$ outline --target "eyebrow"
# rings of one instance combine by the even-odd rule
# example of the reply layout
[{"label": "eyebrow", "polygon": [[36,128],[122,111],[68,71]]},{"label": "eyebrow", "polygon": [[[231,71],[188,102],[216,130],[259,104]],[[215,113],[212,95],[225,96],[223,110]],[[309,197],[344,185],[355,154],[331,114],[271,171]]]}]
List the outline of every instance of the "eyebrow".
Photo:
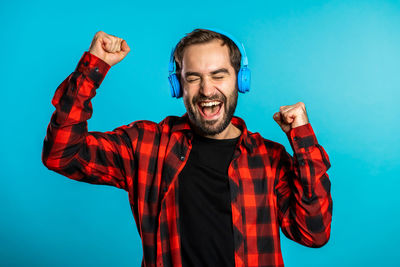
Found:
[{"label": "eyebrow", "polygon": [[[212,76],[213,75],[221,73],[224,73],[229,74],[229,71],[225,68],[222,68],[218,69],[214,71],[210,72]],[[197,72],[190,72],[190,71],[185,73],[185,77],[192,76],[199,76],[200,78],[201,74]]]}]

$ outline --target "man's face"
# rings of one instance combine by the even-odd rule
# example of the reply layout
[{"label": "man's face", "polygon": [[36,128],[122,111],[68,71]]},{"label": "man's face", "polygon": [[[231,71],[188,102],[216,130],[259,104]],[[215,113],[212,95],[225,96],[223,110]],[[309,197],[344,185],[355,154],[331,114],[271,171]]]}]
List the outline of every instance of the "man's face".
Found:
[{"label": "man's face", "polygon": [[191,45],[186,47],[183,55],[181,77],[181,85],[183,89],[183,98],[191,123],[201,135],[212,136],[221,133],[229,124],[236,108],[238,95],[236,73],[230,61],[229,52],[229,48],[225,45],[221,47],[222,41],[217,39],[207,43]]}]

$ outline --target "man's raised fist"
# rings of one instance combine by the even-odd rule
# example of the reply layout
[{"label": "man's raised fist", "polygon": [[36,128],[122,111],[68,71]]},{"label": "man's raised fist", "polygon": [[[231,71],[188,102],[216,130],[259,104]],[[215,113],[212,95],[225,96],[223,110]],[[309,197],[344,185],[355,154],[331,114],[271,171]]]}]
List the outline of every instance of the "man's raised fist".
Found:
[{"label": "man's raised fist", "polygon": [[102,31],[100,31],[95,34],[89,49],[89,52],[94,55],[101,59],[111,66],[112,66],[118,63],[129,53],[130,49],[126,41],[122,39],[112,35],[110,35]]},{"label": "man's raised fist", "polygon": [[280,107],[280,111],[275,113],[273,116],[273,118],[278,124],[285,133],[287,133],[293,128],[301,126],[309,123],[305,105],[303,102],[299,102],[293,105],[282,106]]}]

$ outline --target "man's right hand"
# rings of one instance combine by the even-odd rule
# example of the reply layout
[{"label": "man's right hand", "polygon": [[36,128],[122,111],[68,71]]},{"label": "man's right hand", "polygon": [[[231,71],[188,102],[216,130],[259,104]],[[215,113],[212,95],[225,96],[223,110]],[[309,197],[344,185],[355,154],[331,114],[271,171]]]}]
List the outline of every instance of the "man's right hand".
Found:
[{"label": "man's right hand", "polygon": [[122,39],[112,35],[110,35],[102,31],[100,31],[95,34],[89,49],[89,52],[94,55],[101,59],[111,66],[112,66],[118,63],[129,53],[130,49],[126,41]]}]

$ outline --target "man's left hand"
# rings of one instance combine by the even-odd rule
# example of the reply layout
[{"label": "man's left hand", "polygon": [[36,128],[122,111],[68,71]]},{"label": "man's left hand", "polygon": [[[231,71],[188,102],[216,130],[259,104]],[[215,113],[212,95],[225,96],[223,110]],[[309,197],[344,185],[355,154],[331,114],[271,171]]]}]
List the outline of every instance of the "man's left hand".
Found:
[{"label": "man's left hand", "polygon": [[293,105],[283,106],[280,107],[280,111],[275,113],[273,116],[273,118],[279,125],[284,132],[287,133],[293,128],[301,126],[309,123],[306,111],[305,105],[302,101],[297,103]]}]

